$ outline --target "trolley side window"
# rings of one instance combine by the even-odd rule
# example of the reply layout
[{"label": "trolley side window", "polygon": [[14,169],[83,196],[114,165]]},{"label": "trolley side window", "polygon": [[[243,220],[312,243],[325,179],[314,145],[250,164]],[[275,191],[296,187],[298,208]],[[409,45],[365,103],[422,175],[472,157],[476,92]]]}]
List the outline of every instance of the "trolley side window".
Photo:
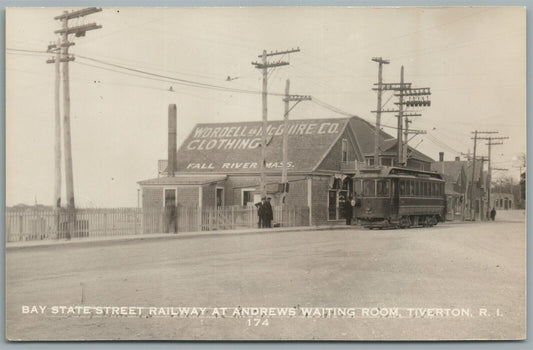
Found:
[{"label": "trolley side window", "polygon": [[404,180],[400,180],[399,183],[399,192],[400,196],[405,196],[406,192],[406,184]]},{"label": "trolley side window", "polygon": [[363,183],[363,196],[366,197],[375,197],[375,181],[373,180],[364,180]]},{"label": "trolley side window", "polygon": [[377,180],[377,196],[380,197],[389,197],[390,193],[389,188],[389,181],[387,180]]}]

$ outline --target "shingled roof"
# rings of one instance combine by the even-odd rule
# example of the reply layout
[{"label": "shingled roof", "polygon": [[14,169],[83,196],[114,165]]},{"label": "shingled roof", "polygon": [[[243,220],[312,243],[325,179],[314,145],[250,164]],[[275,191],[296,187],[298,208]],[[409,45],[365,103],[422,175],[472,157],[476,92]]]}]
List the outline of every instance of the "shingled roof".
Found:
[{"label": "shingled roof", "polygon": [[443,161],[441,162],[433,162],[431,165],[431,170],[436,171],[444,175],[445,180],[448,182],[457,182],[461,173],[461,169],[467,165],[467,161]]},{"label": "shingled roof", "polygon": [[[185,174],[220,174],[243,173],[257,173],[260,169],[262,130],[262,121],[250,122],[208,123],[197,124],[177,152],[177,164],[176,173]],[[355,116],[350,118],[304,119],[289,121],[289,130],[288,145],[289,173],[310,173],[318,170],[321,162],[328,154],[342,135],[351,135],[355,152],[361,156],[373,154],[374,148],[374,126],[361,118]],[[283,121],[268,121],[267,133],[266,164],[267,171],[278,173],[281,169],[282,165]],[[391,152],[396,146],[396,140],[386,133],[380,130],[381,145],[382,151]],[[413,158],[431,162],[432,159],[411,148]]]},{"label": "shingled roof", "polygon": [[[374,150],[375,126],[367,121],[357,117],[350,118],[350,124],[351,124],[362,152],[366,156],[374,155]],[[379,135],[380,139],[381,153],[383,155],[397,155],[397,140],[392,136],[380,129]],[[408,147],[411,158],[427,162],[433,162],[434,160],[420,152],[409,146]]]},{"label": "shingled roof", "polygon": [[[177,153],[177,171],[181,173],[219,173],[258,172],[260,167],[258,161],[261,157],[262,122],[251,122],[217,123],[197,124],[188,137],[183,143]],[[349,118],[336,118],[334,119],[319,119],[293,120],[289,121],[288,153],[289,165],[289,171],[311,172],[318,166],[320,161],[344,132]],[[266,153],[267,170],[280,170],[282,165],[283,121],[269,121],[267,131],[268,135]]]}]

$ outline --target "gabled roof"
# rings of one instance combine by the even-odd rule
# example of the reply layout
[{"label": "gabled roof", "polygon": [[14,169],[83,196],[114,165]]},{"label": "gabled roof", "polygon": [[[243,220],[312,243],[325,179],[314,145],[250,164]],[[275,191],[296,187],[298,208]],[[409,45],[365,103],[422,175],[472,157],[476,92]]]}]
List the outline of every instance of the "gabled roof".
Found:
[{"label": "gabled roof", "polygon": [[[486,172],[481,170],[481,162],[477,161],[476,160],[476,165],[474,171],[474,181],[482,180],[483,182]],[[470,181],[472,177],[472,166],[471,162],[466,162],[469,163],[465,167],[465,171],[468,181]]]},{"label": "gabled roof", "polygon": [[[210,123],[197,124],[180,147],[177,153],[176,174],[214,174],[249,173],[258,173],[260,169],[262,134],[262,121],[248,122]],[[288,173],[312,173],[316,171],[331,170],[339,171],[337,169],[322,169],[321,163],[342,135],[348,135],[350,142],[353,146],[358,159],[374,151],[374,126],[361,118],[355,116],[350,118],[304,119],[289,121],[288,154],[289,166]],[[267,122],[266,172],[280,173],[282,166],[283,121],[279,120]],[[381,148],[396,144],[396,140],[383,131],[378,131],[383,143]],[[432,159],[412,149],[414,158],[427,161]]]},{"label": "gabled roof", "polygon": [[[376,129],[374,125],[358,117],[350,118],[350,123],[356,135],[357,140],[361,148],[362,153],[366,156],[370,156],[374,154],[375,131]],[[392,136],[380,129],[379,133],[381,154],[384,155],[396,155],[397,151],[397,140]],[[419,160],[427,162],[433,162],[434,160],[409,146],[408,147],[410,157]]]},{"label": "gabled roof", "polygon": [[431,165],[431,170],[436,171],[444,175],[446,182],[457,182],[461,173],[461,169],[468,163],[465,161],[443,161],[441,162],[433,162]]},{"label": "gabled roof", "polygon": [[[177,153],[177,171],[181,173],[223,173],[258,172],[260,168],[259,162],[261,158],[262,121],[251,122],[217,123],[197,124],[188,137],[183,143]],[[295,120],[289,121],[288,153],[289,165],[288,171],[312,172],[317,166],[319,162],[344,131],[349,120],[348,118],[335,118],[333,119],[317,119]],[[279,172],[282,165],[283,121],[269,121],[267,129],[268,134],[266,152],[267,170],[275,170]]]},{"label": "gabled roof", "polygon": [[[374,125],[358,117],[354,117],[350,119],[350,123],[355,133],[358,142],[364,155],[374,155],[374,145],[375,131],[376,129]],[[379,134],[381,147],[384,151],[384,140],[392,139],[396,140],[392,136],[380,130]]]},{"label": "gabled roof", "polygon": [[[443,174],[446,180],[452,182],[457,182],[461,173],[461,169],[464,169],[464,171],[467,181],[470,182],[472,175],[472,166],[471,162],[467,161],[443,161],[441,162],[433,162],[431,165],[431,170],[436,171]],[[485,171],[481,172],[481,162],[476,162],[475,172],[474,177],[475,181],[482,180],[483,182],[486,175]]]}]

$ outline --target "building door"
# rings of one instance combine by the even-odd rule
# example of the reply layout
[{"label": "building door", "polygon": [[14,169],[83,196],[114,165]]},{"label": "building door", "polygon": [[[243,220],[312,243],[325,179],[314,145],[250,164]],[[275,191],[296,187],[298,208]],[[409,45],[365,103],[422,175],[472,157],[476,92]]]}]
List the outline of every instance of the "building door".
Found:
[{"label": "building door", "polygon": [[338,192],[338,198],[337,211],[338,215],[337,219],[345,219],[345,204],[348,199],[347,194],[348,196],[348,191],[343,190]]},{"label": "building door", "polygon": [[224,189],[222,188],[218,188],[217,186],[216,191],[216,207],[218,208],[224,206],[224,199],[223,195]]},{"label": "building door", "polygon": [[328,194],[328,220],[339,220],[345,218],[344,211],[344,204],[347,199],[348,191],[346,190],[330,190]]}]

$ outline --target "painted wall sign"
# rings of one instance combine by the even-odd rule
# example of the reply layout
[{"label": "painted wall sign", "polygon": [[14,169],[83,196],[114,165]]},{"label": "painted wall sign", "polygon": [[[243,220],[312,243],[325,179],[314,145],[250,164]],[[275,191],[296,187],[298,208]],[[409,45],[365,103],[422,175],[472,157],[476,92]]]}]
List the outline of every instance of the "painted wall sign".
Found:
[{"label": "painted wall sign", "polygon": [[[199,126],[194,131],[191,139],[185,147],[189,150],[233,150],[254,149],[261,146],[262,127],[250,126],[234,126],[212,127],[205,127]],[[311,123],[302,122],[290,124],[288,131],[289,136],[298,135],[314,135],[335,134],[340,131],[340,124],[336,122]],[[278,136],[283,135],[284,130],[284,125],[281,123],[276,125],[269,125],[267,128],[267,135],[272,136]]]}]

